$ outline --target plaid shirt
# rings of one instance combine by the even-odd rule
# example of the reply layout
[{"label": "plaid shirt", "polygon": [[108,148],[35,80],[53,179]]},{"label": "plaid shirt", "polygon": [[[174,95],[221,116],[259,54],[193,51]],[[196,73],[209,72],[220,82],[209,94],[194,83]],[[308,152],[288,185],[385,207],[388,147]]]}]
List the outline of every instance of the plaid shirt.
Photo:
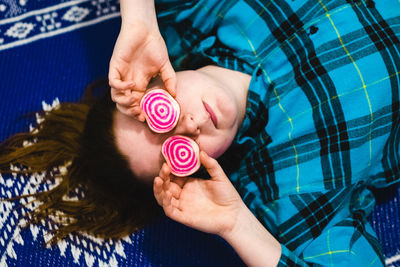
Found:
[{"label": "plaid shirt", "polygon": [[400,45],[400,2],[396,0],[317,0],[263,1],[259,0],[229,1],[214,0],[194,1],[163,0],[157,3],[159,22],[168,47],[171,59],[176,68],[194,67],[211,62],[220,66],[250,74],[252,78],[249,88],[246,117],[229,151],[221,160],[226,171],[247,205],[262,223],[283,244],[280,265],[327,265],[382,266],[384,261],[379,244],[367,219],[374,205],[374,197],[368,189],[372,186],[384,187],[398,181],[400,174],[400,155],[399,151],[400,129],[399,123]]}]

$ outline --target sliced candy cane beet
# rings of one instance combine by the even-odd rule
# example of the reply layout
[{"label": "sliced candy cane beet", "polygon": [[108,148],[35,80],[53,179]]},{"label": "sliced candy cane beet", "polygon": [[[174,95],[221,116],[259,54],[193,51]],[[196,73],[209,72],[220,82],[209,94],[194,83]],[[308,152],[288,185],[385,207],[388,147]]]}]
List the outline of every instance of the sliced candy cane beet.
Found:
[{"label": "sliced candy cane beet", "polygon": [[171,131],[175,127],[178,122],[179,117],[180,113],[180,109],[179,105],[174,98],[163,89],[154,89],[145,94],[140,103],[140,106],[144,113],[148,125],[151,130],[157,133],[165,133]]},{"label": "sliced candy cane beet", "polygon": [[188,137],[179,135],[175,135],[170,137],[166,139],[162,146],[162,153],[167,163],[171,169],[171,173],[177,176],[183,177],[184,176],[188,176],[194,173],[199,169],[200,165],[199,152],[199,148],[196,142]]}]

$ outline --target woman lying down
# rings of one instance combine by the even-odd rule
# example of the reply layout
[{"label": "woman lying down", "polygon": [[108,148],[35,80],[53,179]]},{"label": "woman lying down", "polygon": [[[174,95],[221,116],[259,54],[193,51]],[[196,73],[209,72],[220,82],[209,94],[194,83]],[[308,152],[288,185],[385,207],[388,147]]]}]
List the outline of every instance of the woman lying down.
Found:
[{"label": "woman lying down", "polygon": [[[59,184],[51,190],[33,195],[42,204],[30,214],[30,223],[48,220],[57,226],[53,241],[57,242],[70,233],[81,231],[101,237],[120,238],[141,228],[164,211],[170,218],[201,231],[219,235],[231,245],[248,266],[327,264],[331,265],[382,266],[384,262],[379,243],[367,219],[375,200],[369,187],[389,185],[399,180],[399,106],[398,67],[388,68],[388,61],[376,60],[373,66],[359,63],[366,57],[378,58],[382,50],[372,49],[372,39],[363,39],[362,53],[351,56],[344,37],[338,50],[332,50],[329,34],[337,35],[329,16],[322,16],[316,21],[328,40],[318,47],[319,64],[312,55],[299,54],[300,66],[287,74],[288,67],[296,64],[296,54],[289,58],[291,45],[301,40],[311,40],[310,32],[300,30],[287,40],[279,40],[276,44],[287,56],[272,49],[263,62],[251,71],[243,67],[241,72],[230,65],[238,62],[220,59],[220,66],[209,65],[176,73],[176,93],[169,112],[180,111],[175,124],[161,132],[162,125],[151,125],[153,114],[149,111],[145,123],[119,110],[109,94],[94,102],[86,100],[80,103],[64,103],[45,114],[44,119],[32,132],[15,135],[0,146],[0,172],[12,172],[9,164],[17,165],[22,173],[44,172],[49,180],[59,179]],[[146,94],[165,88],[161,77],[156,77],[147,85]],[[183,6],[189,9],[187,20],[200,18],[194,13],[210,9],[193,4]],[[398,43],[381,42],[389,52],[383,56],[398,57]],[[358,8],[361,4],[340,4],[336,14],[346,15],[345,11]],[[177,166],[189,156],[193,156],[192,167],[182,172]],[[170,144],[180,138],[186,141],[185,149],[168,149]],[[73,200],[65,198],[80,187],[85,194]],[[214,40],[202,42],[211,57],[214,50],[206,48]],[[346,61],[332,62],[346,51]],[[330,51],[337,53],[337,57],[323,57]],[[67,172],[57,171],[58,166],[66,166]],[[309,50],[313,44],[309,42],[302,44]],[[385,68],[389,73],[375,72]],[[159,113],[164,114],[168,109],[161,108]],[[329,10],[320,4],[320,10]],[[390,38],[398,40],[394,33]],[[201,165],[200,172],[193,173]]]},{"label": "woman lying down", "polygon": [[[362,263],[374,261],[379,264],[377,242],[363,216],[362,206],[370,197],[365,185],[357,181],[337,189],[316,191],[325,181],[318,181],[318,175],[310,171],[300,179],[309,179],[302,187],[310,190],[301,189],[298,194],[298,176],[276,179],[276,188],[260,189],[270,183],[268,167],[272,164],[262,140],[258,140],[263,134],[263,127],[247,136],[263,118],[252,117],[252,112],[259,113],[257,109],[246,108],[250,77],[245,74],[215,66],[206,66],[197,70],[177,72],[176,100],[179,104],[180,116],[175,127],[168,133],[155,133],[148,125],[118,111],[108,94],[94,103],[64,103],[45,114],[45,118],[32,132],[15,135],[1,145],[1,172],[7,172],[10,163],[20,167],[22,173],[46,172],[46,179],[60,178],[61,182],[53,189],[35,195],[35,199],[44,203],[31,213],[31,224],[46,219],[57,225],[54,242],[73,232],[82,231],[98,236],[118,239],[139,229],[159,214],[157,203],[162,206],[167,216],[177,221],[204,232],[216,234],[228,241],[246,263],[257,265],[263,262],[274,266],[285,256],[306,262],[314,262],[325,255],[341,261]],[[173,175],[161,151],[166,140],[178,136],[187,136],[200,147],[198,159],[211,178],[206,179],[194,176],[184,177]],[[242,192],[249,191],[241,197],[215,158],[223,157],[238,160],[234,150],[227,149],[234,144],[243,157],[239,161],[241,166],[229,167],[235,170],[230,176]],[[300,256],[294,256],[288,247],[295,247],[299,239],[308,239],[307,245]],[[83,188],[84,196],[74,201],[65,198],[78,187]],[[160,78],[156,78],[149,84],[148,93],[164,87]],[[55,168],[66,164],[68,172],[57,172]],[[170,154],[169,162],[181,156]],[[186,153],[197,153],[190,145]],[[242,174],[253,168],[257,169],[247,175]],[[255,84],[250,84],[250,88],[261,89]],[[31,141],[30,145],[22,146],[26,140]],[[251,203],[250,210],[244,201]],[[261,173],[268,175],[261,180]],[[321,253],[325,247],[327,254]]]}]

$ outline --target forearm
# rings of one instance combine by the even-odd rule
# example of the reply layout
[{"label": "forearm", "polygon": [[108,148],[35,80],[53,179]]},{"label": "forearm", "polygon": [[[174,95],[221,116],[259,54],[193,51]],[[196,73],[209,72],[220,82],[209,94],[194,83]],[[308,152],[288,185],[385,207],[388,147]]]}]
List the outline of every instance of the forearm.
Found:
[{"label": "forearm", "polygon": [[149,26],[153,27],[157,27],[157,21],[155,7],[154,0],[120,0],[120,6],[122,22],[124,24],[135,24],[138,20],[145,23]]},{"label": "forearm", "polygon": [[245,262],[247,266],[275,266],[278,264],[281,254],[281,245],[265,228],[250,211],[247,207],[244,207],[242,212],[238,217],[235,226],[232,230],[221,234],[221,237],[225,239],[233,248],[241,258]]}]

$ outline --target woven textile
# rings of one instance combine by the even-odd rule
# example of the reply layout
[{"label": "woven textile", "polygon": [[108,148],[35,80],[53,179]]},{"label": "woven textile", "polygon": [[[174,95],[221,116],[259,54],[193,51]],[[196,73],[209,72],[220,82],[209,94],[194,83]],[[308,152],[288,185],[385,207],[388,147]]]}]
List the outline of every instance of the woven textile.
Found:
[{"label": "woven textile", "polygon": [[[0,0],[0,115],[0,139],[4,140],[7,136],[20,131],[27,131],[36,118],[32,113],[39,110],[48,109],[60,102],[79,100],[88,83],[107,76],[109,59],[120,28],[119,5],[118,1],[98,0],[92,1],[82,0],[75,1],[15,0]],[[51,248],[43,247],[44,241],[49,239],[46,234],[49,230],[47,225],[32,226],[24,230],[20,226],[23,210],[18,209],[20,202],[0,202],[0,266],[165,266],[244,266],[231,248],[222,240],[214,236],[195,231],[167,219],[163,218],[139,232],[119,241],[101,240],[84,235],[71,235],[64,241]],[[40,175],[19,179],[3,174],[0,178],[0,198],[36,191]]]},{"label": "woven textile", "polygon": [[[0,139],[2,140],[11,134],[23,130],[28,130],[32,120],[21,116],[30,112],[56,105],[58,101],[74,101],[78,99],[86,85],[97,78],[106,76],[113,45],[119,30],[119,13],[117,1],[98,0],[92,1],[66,1],[0,0],[0,98],[1,124]],[[72,235],[52,248],[42,248],[43,241],[47,239],[46,234],[49,230],[47,225],[32,226],[24,231],[18,223],[22,216],[23,209],[15,209],[20,203],[0,202],[0,266],[183,266],[244,266],[230,247],[217,237],[197,232],[164,218],[139,232],[119,241],[100,240],[84,235]],[[214,46],[219,41],[212,32],[196,46],[202,32],[198,31],[184,36],[181,40],[187,41],[186,45],[191,50],[179,55],[180,43],[168,43],[169,49],[177,67],[185,63],[196,64],[195,58],[207,57],[212,59],[218,55],[217,63],[226,62],[226,66],[253,74],[257,64],[252,64],[250,52],[242,51],[242,57],[231,57],[225,44]],[[376,191],[378,202],[370,220],[383,246],[387,264],[400,264],[396,255],[400,252],[399,233],[399,192],[397,187],[393,187],[388,190]],[[3,175],[0,179],[0,197],[6,197],[38,190],[37,181],[41,179],[40,175],[19,179]],[[160,13],[166,24],[171,23],[175,18],[191,16],[184,13],[196,4],[189,1],[178,2],[182,11],[179,15],[167,12]],[[202,25],[208,29],[213,29],[213,15],[219,9],[198,5],[209,17],[208,23]],[[169,1],[164,5],[159,3],[158,10],[166,10],[176,2]],[[322,28],[304,27],[310,35],[313,31],[321,32]],[[171,37],[175,32],[168,28],[164,32]],[[228,10],[230,5],[221,6],[222,12]],[[234,40],[231,44],[243,45],[238,41]],[[180,57],[187,54],[190,60]],[[266,45],[265,53],[271,53]],[[183,30],[187,25],[180,23]],[[294,6],[299,1],[293,1]]]}]

